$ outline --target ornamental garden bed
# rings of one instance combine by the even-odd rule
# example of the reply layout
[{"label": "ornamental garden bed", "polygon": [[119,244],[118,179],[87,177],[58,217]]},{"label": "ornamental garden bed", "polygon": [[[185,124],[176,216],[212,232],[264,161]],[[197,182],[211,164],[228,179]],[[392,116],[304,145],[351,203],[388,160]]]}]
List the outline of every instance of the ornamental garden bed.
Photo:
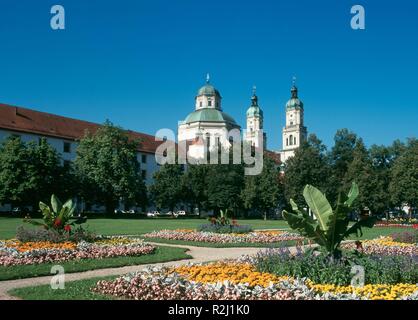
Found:
[{"label": "ornamental garden bed", "polygon": [[[246,299],[275,300],[376,300],[418,300],[418,281],[417,244],[396,243],[393,239],[381,238],[364,242],[361,247],[354,249],[347,245],[345,252],[351,258],[331,262],[324,256],[300,250],[292,252],[287,248],[265,250],[255,256],[247,256],[240,259],[204,264],[191,264],[178,267],[166,268],[162,267],[149,269],[114,279],[98,281],[90,292],[115,298],[150,300],[167,299],[238,300]],[[350,282],[352,278],[351,268],[353,262],[365,266],[366,274],[364,286],[352,286]]]},{"label": "ornamental garden bed", "polygon": [[238,246],[267,246],[276,245],[280,246],[301,243],[305,240],[305,238],[295,233],[277,230],[271,231],[253,231],[246,233],[220,233],[200,231],[189,229],[178,229],[176,230],[162,230],[144,234],[141,236],[148,240],[161,242],[207,246],[231,247]]},{"label": "ornamental garden bed", "polygon": [[[4,280],[37,276],[51,274],[51,267],[58,264],[64,267],[64,271],[68,273],[95,269],[175,260],[189,258],[184,249],[176,248],[158,248],[153,245],[145,243],[143,239],[120,236],[105,236],[97,235],[81,227],[85,221],[82,217],[70,224],[70,218],[74,209],[74,205],[70,199],[63,206],[54,195],[51,200],[51,208],[41,202],[40,207],[44,215],[43,222],[26,219],[26,221],[39,226],[33,229],[18,228],[15,239],[5,240],[0,240],[0,280]],[[74,227],[78,220],[80,226]]]}]

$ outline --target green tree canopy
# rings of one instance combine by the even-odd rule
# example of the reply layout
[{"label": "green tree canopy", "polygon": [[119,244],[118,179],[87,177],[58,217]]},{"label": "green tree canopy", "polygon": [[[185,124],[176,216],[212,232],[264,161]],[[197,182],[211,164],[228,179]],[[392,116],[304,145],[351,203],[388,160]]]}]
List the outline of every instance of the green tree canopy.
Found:
[{"label": "green tree canopy", "polygon": [[181,165],[175,164],[164,164],[154,175],[154,182],[150,189],[151,196],[158,208],[167,208],[171,211],[173,211],[177,205],[181,203],[185,196],[185,190],[183,182],[183,169]]},{"label": "green tree canopy", "polygon": [[418,139],[410,139],[404,151],[395,161],[391,170],[391,180],[389,188],[390,193],[393,203],[399,206],[405,203],[415,208],[418,204]]},{"label": "green tree canopy", "polygon": [[284,178],[286,200],[292,198],[298,205],[303,206],[305,203],[303,196],[300,191],[308,184],[316,185],[319,189],[326,193],[327,193],[329,186],[330,169],[327,161],[326,152],[326,148],[318,138],[312,133],[308,138],[295,153],[295,155],[287,161]]},{"label": "green tree canopy", "polygon": [[281,179],[279,170],[274,161],[265,154],[263,162],[263,169],[261,175],[251,176],[245,176],[245,185],[241,193],[241,198],[242,198],[244,207],[248,209],[254,209],[260,211],[266,219],[268,210],[277,208],[279,204],[284,202],[284,195],[283,184]]},{"label": "green tree canopy", "polygon": [[81,139],[77,151],[77,156],[75,162],[75,167],[76,173],[81,184],[81,193],[84,200],[105,205],[108,212],[113,212],[120,199],[126,204],[132,204],[143,205],[146,201],[146,191],[144,182],[140,173],[140,167],[137,158],[137,152],[139,141],[130,140],[126,132],[120,128],[115,126],[107,120],[104,125],[97,130],[95,134],[86,133],[85,137]]}]

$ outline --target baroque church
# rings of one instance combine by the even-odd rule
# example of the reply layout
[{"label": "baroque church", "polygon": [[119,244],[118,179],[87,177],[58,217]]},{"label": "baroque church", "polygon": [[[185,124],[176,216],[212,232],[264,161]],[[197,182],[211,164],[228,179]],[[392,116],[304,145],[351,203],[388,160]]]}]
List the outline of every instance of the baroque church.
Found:
[{"label": "baroque church", "polygon": [[233,118],[224,111],[222,104],[222,97],[220,93],[210,82],[209,74],[207,75],[206,82],[198,91],[195,100],[195,110],[186,117],[184,121],[179,122],[178,131],[178,142],[187,146],[188,156],[198,159],[204,157],[204,148],[211,150],[216,146],[220,146],[227,149],[231,146],[231,137],[238,135],[245,141],[255,148],[264,150],[275,155],[276,158],[280,157],[280,161],[284,163],[293,156],[295,151],[307,137],[307,129],[304,125],[304,107],[303,103],[298,96],[298,90],[294,81],[291,90],[291,96],[285,106],[286,121],[285,126],[282,130],[282,142],[283,148],[279,151],[267,151],[267,137],[263,129],[264,116],[261,108],[258,103],[258,97],[256,94],[256,89],[254,86],[250,105],[246,113],[246,129],[241,134],[241,127]]}]

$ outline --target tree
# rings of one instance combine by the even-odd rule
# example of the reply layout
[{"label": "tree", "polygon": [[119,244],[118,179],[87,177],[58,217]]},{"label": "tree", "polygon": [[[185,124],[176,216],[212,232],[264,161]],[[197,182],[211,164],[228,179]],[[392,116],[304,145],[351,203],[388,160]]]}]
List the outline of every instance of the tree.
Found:
[{"label": "tree", "polygon": [[311,134],[306,142],[302,143],[300,147],[295,153],[294,157],[289,159],[286,164],[284,179],[285,193],[287,199],[292,198],[295,202],[301,206],[305,204],[304,199],[300,192],[306,184],[313,184],[315,185],[324,192],[328,193],[329,187],[328,178],[330,174],[330,170],[326,156],[326,148],[318,138],[313,134]]},{"label": "tree", "polygon": [[372,165],[372,162],[370,158],[369,153],[361,138],[359,138],[353,151],[353,159],[348,166],[346,174],[343,181],[343,184],[345,188],[349,187],[353,182],[357,182],[358,186],[361,191],[355,206],[352,207],[358,211],[368,206],[372,212],[379,212],[379,209],[382,209],[378,191],[380,182]]},{"label": "tree", "polygon": [[343,190],[343,181],[347,171],[349,165],[353,160],[353,155],[354,149],[356,145],[357,139],[357,135],[349,130],[344,128],[337,131],[334,137],[334,145],[329,155],[329,159],[332,169],[332,174],[331,181],[330,185],[340,186],[332,196],[335,200],[337,194]]},{"label": "tree", "polygon": [[32,142],[26,143],[22,142],[21,137],[11,136],[4,141],[0,150],[0,202],[5,203],[9,203],[15,206],[24,206],[29,205],[33,208],[37,207],[38,201],[48,199],[53,192],[61,193],[62,187],[63,169],[60,156],[54,148],[49,144],[45,138],[40,139],[38,144]]},{"label": "tree", "polygon": [[156,204],[160,208],[169,208],[170,211],[174,211],[174,208],[183,200],[184,196],[184,185],[182,184],[183,176],[183,170],[181,165],[175,164],[164,164],[159,171],[154,174],[154,182],[152,186],[151,184],[150,191],[151,195]]},{"label": "tree", "polygon": [[241,198],[242,198],[244,207],[248,209],[254,209],[263,213],[265,220],[267,217],[267,212],[272,209],[277,208],[281,200],[284,198],[282,184],[279,171],[272,159],[265,155],[263,165],[263,169],[261,175],[251,176],[245,176],[245,185],[241,193]]},{"label": "tree", "polygon": [[221,209],[228,209],[236,211],[241,207],[241,200],[240,196],[244,181],[244,167],[240,164],[214,164],[208,166],[207,185],[208,207],[214,210],[216,214]]},{"label": "tree", "polygon": [[29,155],[26,146],[22,141],[20,137],[13,136],[9,136],[2,144],[0,148],[0,203],[9,203],[13,206],[27,205],[30,200],[30,194],[34,189],[34,177],[31,176],[31,165]]},{"label": "tree", "polygon": [[405,203],[406,204],[413,208],[418,205],[418,139],[409,139],[408,143],[404,151],[395,161],[391,170],[391,181],[389,187],[390,195],[392,200],[396,205],[400,206]]},{"label": "tree", "polygon": [[[29,173],[32,178],[32,190],[36,195],[31,203],[34,208],[37,207],[39,201],[47,201],[53,193],[62,194],[64,191],[66,169],[61,164],[61,157],[53,147],[47,142],[46,138],[41,138],[38,143],[30,142],[27,146],[28,155],[31,164],[29,169]],[[73,197],[74,193],[68,196]]]},{"label": "tree", "polygon": [[200,164],[194,165],[189,165],[186,172],[183,176],[182,184],[184,187],[186,192],[185,195],[185,200],[189,203],[191,207],[197,207],[200,213],[202,209],[207,207],[208,196],[207,193],[207,183],[206,183],[208,172],[208,165]]},{"label": "tree", "polygon": [[132,204],[143,205],[146,201],[145,185],[141,176],[139,164],[137,158],[137,149],[140,141],[130,140],[126,132],[120,128],[115,126],[107,120],[104,125],[97,130],[95,134],[87,133],[80,141],[77,151],[77,156],[75,162],[75,167],[76,173],[81,184],[81,195],[84,200],[105,205],[107,212],[113,212],[119,202],[122,201],[126,204]]}]

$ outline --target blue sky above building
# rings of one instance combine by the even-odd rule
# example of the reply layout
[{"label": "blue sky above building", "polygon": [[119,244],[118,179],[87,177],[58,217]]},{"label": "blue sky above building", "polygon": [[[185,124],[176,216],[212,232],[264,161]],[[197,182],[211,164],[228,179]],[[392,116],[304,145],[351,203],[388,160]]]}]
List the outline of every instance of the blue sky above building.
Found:
[{"label": "blue sky above building", "polygon": [[[330,147],[336,129],[347,127],[363,137],[367,144],[390,144],[394,139],[418,136],[418,3],[414,1],[351,1],[347,0],[289,1],[268,0],[250,1],[198,1],[192,0],[114,1],[82,0],[38,1],[22,0],[18,1],[2,1],[0,8],[0,102],[100,123],[107,119],[125,128],[153,134],[160,128],[177,129],[178,121],[183,120],[194,108],[194,97],[199,87],[205,83],[206,72],[211,74],[211,81],[222,94],[224,111],[231,115],[241,126],[245,127],[245,113],[250,104],[253,84],[257,86],[257,93],[264,115],[269,149],[281,149],[281,131],[285,121],[284,105],[290,96],[292,77],[296,75],[299,94],[305,105],[305,121],[310,133],[314,132]],[[53,31],[50,27],[50,7],[58,2],[66,9],[66,30]],[[356,4],[362,4],[366,11],[366,30],[351,30],[350,25],[350,8]]]}]

